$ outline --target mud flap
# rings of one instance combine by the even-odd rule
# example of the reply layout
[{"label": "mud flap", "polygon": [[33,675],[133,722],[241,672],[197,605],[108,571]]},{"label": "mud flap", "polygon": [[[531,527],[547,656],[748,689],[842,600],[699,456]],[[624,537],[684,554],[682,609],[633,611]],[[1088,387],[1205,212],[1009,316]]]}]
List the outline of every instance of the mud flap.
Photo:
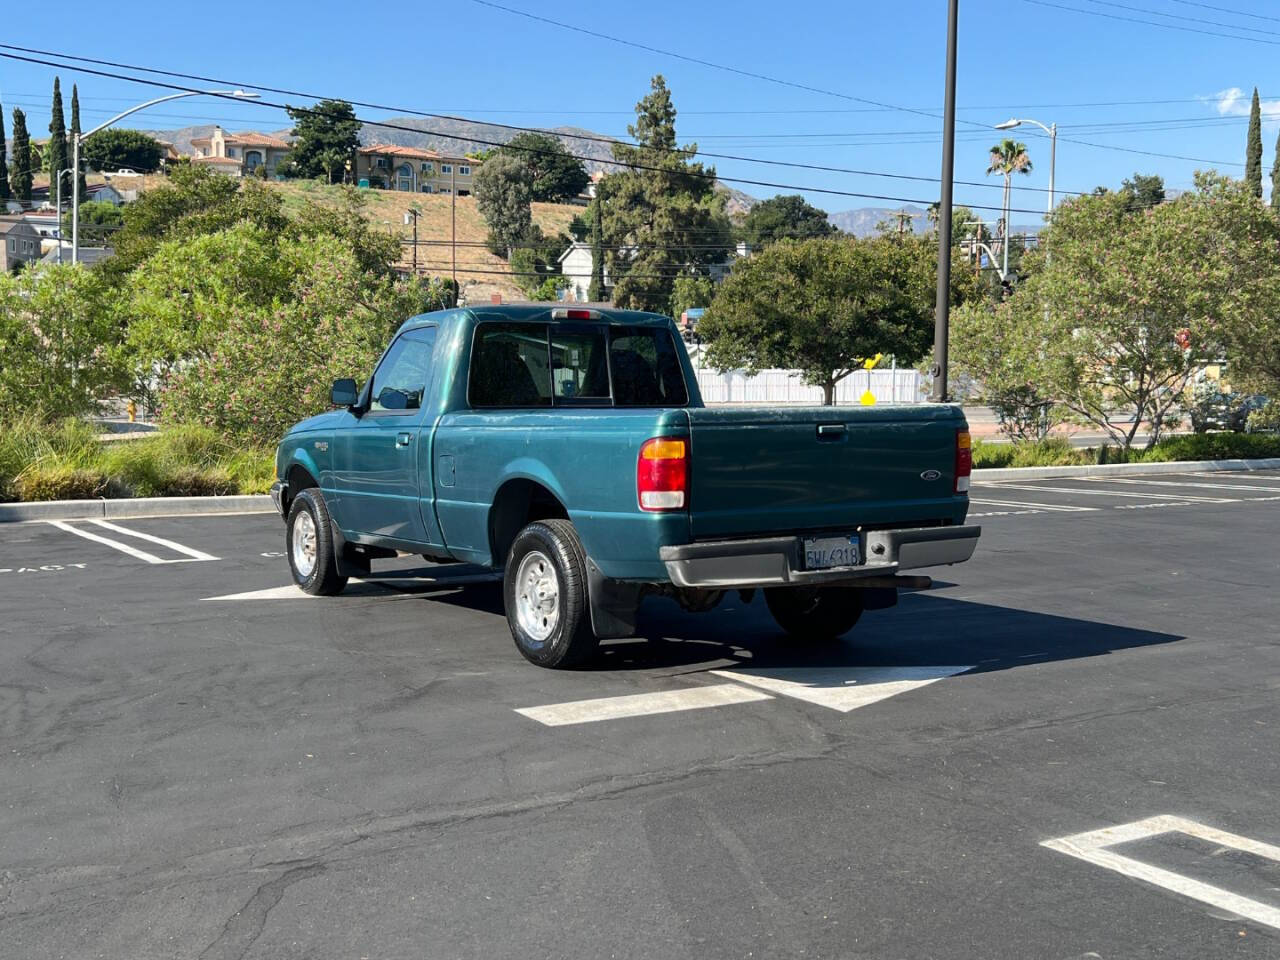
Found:
[{"label": "mud flap", "polygon": [[638,610],[643,591],[643,584],[615,580],[605,577],[588,556],[586,563],[587,570],[589,605],[593,631],[599,639],[615,639],[635,636]]}]

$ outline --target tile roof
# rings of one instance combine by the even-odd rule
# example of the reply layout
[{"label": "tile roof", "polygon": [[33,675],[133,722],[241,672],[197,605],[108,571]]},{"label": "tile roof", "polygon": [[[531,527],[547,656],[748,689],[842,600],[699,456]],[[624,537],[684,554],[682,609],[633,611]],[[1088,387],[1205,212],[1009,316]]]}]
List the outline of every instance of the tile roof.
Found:
[{"label": "tile roof", "polygon": [[238,168],[242,165],[242,161],[236,158],[220,157],[192,157],[190,162],[213,165],[228,165]]},{"label": "tile roof", "polygon": [[382,155],[430,160],[451,159],[433,151],[413,147],[384,144],[373,144],[359,148],[359,153],[367,156]]}]

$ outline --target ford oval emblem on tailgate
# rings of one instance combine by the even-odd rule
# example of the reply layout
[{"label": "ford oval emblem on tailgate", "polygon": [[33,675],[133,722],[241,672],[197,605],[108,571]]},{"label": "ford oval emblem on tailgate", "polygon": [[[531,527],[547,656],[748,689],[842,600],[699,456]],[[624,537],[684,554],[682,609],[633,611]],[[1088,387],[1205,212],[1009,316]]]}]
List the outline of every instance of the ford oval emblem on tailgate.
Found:
[{"label": "ford oval emblem on tailgate", "polygon": [[935,469],[930,469],[922,472],[920,475],[921,479],[927,481],[934,481],[940,479],[942,475],[941,472]]}]

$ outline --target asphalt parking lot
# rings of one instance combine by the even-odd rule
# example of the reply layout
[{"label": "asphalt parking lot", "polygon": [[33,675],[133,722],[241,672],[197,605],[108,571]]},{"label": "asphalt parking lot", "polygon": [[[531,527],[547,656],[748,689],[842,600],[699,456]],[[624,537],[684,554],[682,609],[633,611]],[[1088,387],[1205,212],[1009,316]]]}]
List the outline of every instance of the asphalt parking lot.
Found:
[{"label": "asphalt parking lot", "polygon": [[387,560],[339,598],[310,599],[289,588],[281,522],[273,515],[0,525],[0,956],[18,958],[844,958],[1280,957],[1280,600],[1280,471],[974,484],[972,513],[985,533],[973,562],[936,571],[935,587],[866,617],[836,648],[797,651],[774,627],[760,598],[694,616],[661,599],[646,602],[640,640],[608,643],[588,670],[554,673],[525,664],[513,648],[493,579],[472,568]]}]

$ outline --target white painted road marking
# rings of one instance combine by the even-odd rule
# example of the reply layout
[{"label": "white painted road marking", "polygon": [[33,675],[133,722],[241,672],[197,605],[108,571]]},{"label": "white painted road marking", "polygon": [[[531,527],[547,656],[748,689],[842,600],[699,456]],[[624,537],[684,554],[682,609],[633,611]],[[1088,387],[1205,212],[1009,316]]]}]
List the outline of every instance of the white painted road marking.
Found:
[{"label": "white painted road marking", "polygon": [[206,600],[223,601],[266,600],[289,599],[314,599],[295,585],[278,587],[227,595],[205,598]]},{"label": "white painted road marking", "polygon": [[1149,883],[1276,929],[1280,929],[1280,909],[1182,875],[1111,851],[1108,847],[1141,840],[1171,832],[1178,832],[1219,845],[1280,862],[1280,847],[1225,832],[1177,816],[1161,815],[1127,824],[1044,841],[1042,845],[1135,879]]},{"label": "white painted road marking", "polygon": [[185,555],[196,561],[217,561],[219,558],[209,554],[157,536],[128,529],[101,519],[90,519],[89,522],[101,527],[124,535],[151,542]]},{"label": "white painted road marking", "polygon": [[88,521],[98,526],[132,537],[156,543],[174,551],[186,555],[182,558],[167,559],[134,547],[126,543],[100,535],[78,527],[64,521],[52,520],[46,522],[59,529],[85,539],[105,545],[136,558],[152,564],[167,564],[217,560],[218,558],[164,539],[126,529],[102,520],[93,519]]},{"label": "white painted road marking", "polygon": [[1200,496],[1187,496],[1153,493],[1140,493],[1129,491],[1120,491],[1039,486],[998,482],[999,488],[1080,495],[1125,497],[1147,499],[1162,499],[1210,503],[1226,503],[1239,502],[1239,498],[1216,498]]},{"label": "white painted road marking", "polygon": [[1265,491],[1274,492],[1278,489],[1274,486],[1250,484],[1208,483],[1188,481],[1153,480],[1131,478],[1080,477],[1080,481],[1089,482],[1123,483],[1144,486],[1189,487],[1207,489]]},{"label": "white painted road marking", "polygon": [[941,679],[969,671],[973,666],[903,666],[899,667],[841,667],[751,668],[712,671],[715,675],[842,712],[847,712],[933,683]]},{"label": "white painted road marking", "polygon": [[971,497],[969,502],[977,504],[1026,508],[1056,512],[1085,512],[1096,511],[1101,508],[1079,506],[1005,500],[979,499]]},{"label": "white painted road marking", "polygon": [[548,726],[558,726],[667,713],[773,699],[768,694],[732,683],[726,683],[678,690],[584,700],[526,708],[518,708],[515,712]]}]

